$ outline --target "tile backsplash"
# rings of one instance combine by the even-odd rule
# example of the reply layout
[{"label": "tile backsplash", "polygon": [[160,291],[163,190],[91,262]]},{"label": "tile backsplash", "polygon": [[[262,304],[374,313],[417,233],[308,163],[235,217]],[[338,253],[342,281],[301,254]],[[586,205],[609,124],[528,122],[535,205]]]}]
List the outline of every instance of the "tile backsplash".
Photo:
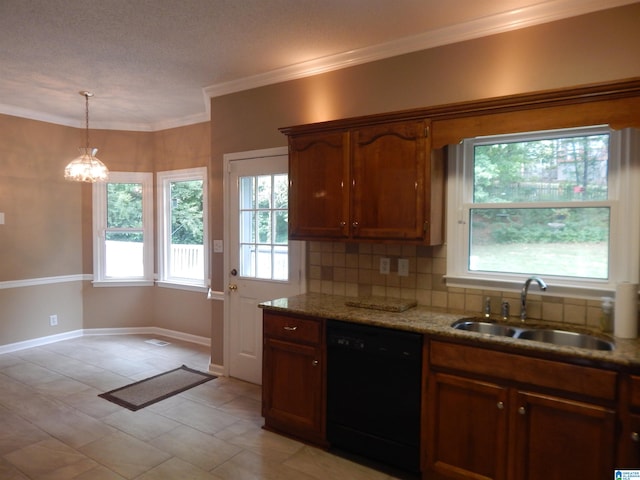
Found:
[{"label": "tile backsplash", "polygon": [[[446,265],[446,250],[444,246],[431,247],[411,245],[363,244],[335,242],[307,242],[307,292],[350,296],[375,296],[414,299],[421,305],[457,313],[482,315],[485,297],[491,298],[492,314],[497,317],[500,313],[500,306],[503,301],[509,301],[512,318],[520,314],[520,291],[503,291],[447,287],[445,283]],[[565,297],[541,296],[532,288],[528,293],[527,310],[528,318],[592,328],[598,327],[601,310],[599,301]],[[408,259],[408,276],[399,275],[398,259]],[[389,274],[380,273],[380,258],[389,258]]]}]

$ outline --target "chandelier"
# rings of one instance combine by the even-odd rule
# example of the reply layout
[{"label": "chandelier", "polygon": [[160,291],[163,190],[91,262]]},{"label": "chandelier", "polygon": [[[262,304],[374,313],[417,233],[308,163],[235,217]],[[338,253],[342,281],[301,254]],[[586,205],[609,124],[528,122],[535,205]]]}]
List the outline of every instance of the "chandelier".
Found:
[{"label": "chandelier", "polygon": [[79,147],[81,155],[74,159],[65,167],[64,176],[66,180],[92,183],[107,180],[109,172],[106,166],[95,156],[98,150],[89,146],[89,98],[94,94],[87,91],[78,92],[85,97],[85,118],[86,122],[85,137],[85,147]]}]

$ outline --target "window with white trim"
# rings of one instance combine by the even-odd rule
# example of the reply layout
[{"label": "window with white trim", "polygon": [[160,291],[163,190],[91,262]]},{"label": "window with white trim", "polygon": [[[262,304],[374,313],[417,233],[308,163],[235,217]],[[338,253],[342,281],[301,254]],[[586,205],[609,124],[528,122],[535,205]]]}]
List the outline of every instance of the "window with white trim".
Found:
[{"label": "window with white trim", "polygon": [[93,187],[94,272],[94,284],[119,285],[131,283],[153,285],[153,174],[136,172],[111,172],[107,182],[95,183]]},{"label": "window with white trim", "polygon": [[208,286],[207,217],[207,194],[206,167],[161,172],[157,174],[158,249],[158,283],[187,286],[204,287]]},{"label": "window with white trim", "polygon": [[522,280],[532,274],[543,276],[547,282],[564,288],[566,294],[577,290],[589,297],[613,290],[619,281],[638,281],[638,236],[637,168],[631,167],[638,164],[638,136],[635,130],[614,131],[605,126],[598,126],[467,139],[459,145],[450,146],[447,229],[447,284],[453,286],[500,287],[520,285]]}]

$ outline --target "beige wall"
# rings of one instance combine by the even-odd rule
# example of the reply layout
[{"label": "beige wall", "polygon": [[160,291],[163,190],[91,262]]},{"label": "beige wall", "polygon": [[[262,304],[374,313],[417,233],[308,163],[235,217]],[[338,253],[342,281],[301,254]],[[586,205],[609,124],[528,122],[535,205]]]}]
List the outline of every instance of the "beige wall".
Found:
[{"label": "beige wall", "polygon": [[[302,79],[211,99],[211,122],[152,133],[92,130],[92,144],[100,148],[99,157],[113,170],[152,171],[208,165],[209,171],[211,238],[223,238],[222,154],[287,145],[278,127],[540,90],[615,80],[640,76],[640,60],[636,48],[640,43],[640,5],[634,5],[476,40],[454,44]],[[77,154],[77,148],[82,142],[82,130],[0,115],[0,212],[5,212],[6,224],[0,226],[0,283],[42,278],[92,273],[91,230],[91,187],[63,181],[62,172],[66,163]],[[154,325],[195,335],[212,337],[212,363],[222,364],[222,302],[207,302],[201,294],[154,287],[138,288],[95,288],[87,281],[0,289],[0,346],[80,328],[99,328]],[[224,289],[223,255],[215,253],[212,257],[212,285],[215,291]],[[459,292],[431,290],[439,304],[458,305],[461,297]],[[47,325],[49,313],[58,313],[60,325],[56,329]],[[436,255],[438,265],[447,260]]]},{"label": "beige wall", "polygon": [[[640,16],[640,4],[628,6],[484,38],[436,48],[311,77],[214,98],[211,102],[211,167],[212,229],[215,238],[222,238],[222,159],[225,153],[282,146],[286,145],[286,138],[277,131],[279,127],[371,114],[557,88],[616,80],[640,76],[640,60],[636,46],[640,44],[640,31],[637,20]],[[215,363],[222,362],[222,312],[215,310],[212,327],[212,358]],[[444,291],[444,301],[441,292],[435,294],[440,304],[459,303],[459,292]],[[221,268],[216,268],[218,275],[211,279],[216,289],[222,288],[224,276]],[[213,266],[222,267],[222,258],[219,254],[213,257]],[[447,260],[441,257],[440,264]]]},{"label": "beige wall", "polygon": [[[92,205],[90,185],[68,182],[63,179],[64,166],[78,154],[77,147],[83,143],[83,130],[4,115],[0,115],[0,212],[5,213],[5,224],[0,226],[0,346],[81,329],[99,328],[158,327],[204,337],[210,337],[211,307],[203,293],[154,287],[113,287],[95,288],[81,276],[92,274]],[[113,171],[156,171],[207,166],[210,158],[210,130],[208,122],[154,133],[99,130],[91,130],[91,144],[99,147],[98,157]],[[48,322],[50,314],[58,314],[58,327],[50,327]],[[50,283],[66,276],[74,276],[63,283]],[[34,280],[44,284],[30,285]]]}]

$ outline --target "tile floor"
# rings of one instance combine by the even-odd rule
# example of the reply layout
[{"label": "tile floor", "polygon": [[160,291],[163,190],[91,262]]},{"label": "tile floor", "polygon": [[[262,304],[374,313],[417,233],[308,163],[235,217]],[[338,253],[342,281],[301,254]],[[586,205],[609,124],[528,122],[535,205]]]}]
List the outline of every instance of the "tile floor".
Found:
[{"label": "tile floor", "polygon": [[299,480],[328,479],[370,480],[400,478],[261,429],[260,387],[233,379],[221,377],[136,412],[132,412],[100,398],[98,394],[185,364],[192,368],[207,371],[209,360],[208,348],[167,338],[169,345],[157,346],[144,342],[152,337],[139,335],[84,336],[85,337],[0,355],[0,480],[39,479],[55,480],[178,479],[182,480],[257,479]]}]

